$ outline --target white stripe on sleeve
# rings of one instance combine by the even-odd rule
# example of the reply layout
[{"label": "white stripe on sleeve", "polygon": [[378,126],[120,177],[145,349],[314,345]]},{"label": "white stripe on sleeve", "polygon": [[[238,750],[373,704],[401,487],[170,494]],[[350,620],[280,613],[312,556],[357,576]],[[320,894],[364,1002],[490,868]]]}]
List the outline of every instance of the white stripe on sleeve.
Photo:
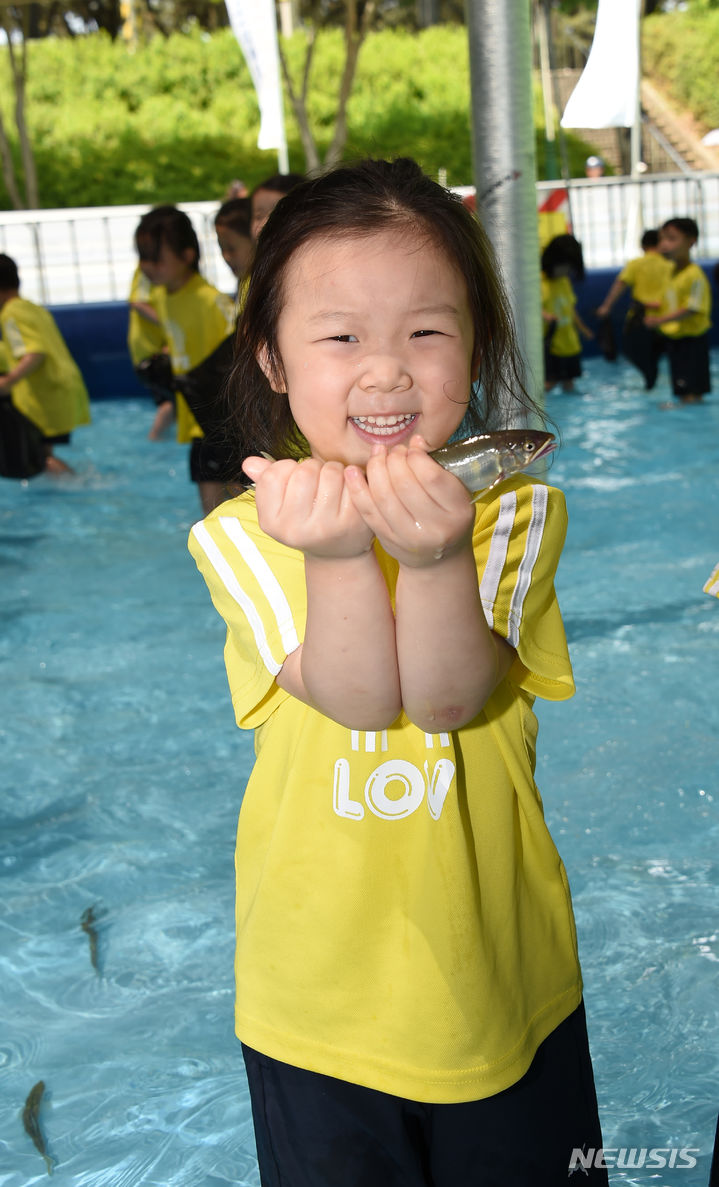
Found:
[{"label": "white stripe on sleeve", "polygon": [[270,649],[263,622],[253,603],[243,590],[230,566],[202,522],[197,522],[192,529],[192,533],[227,591],[244,612],[253,633],[258,651],[268,671],[275,677],[283,666],[275,660]]},{"label": "white stripe on sleeve", "polygon": [[548,491],[546,486],[536,485],[532,487],[532,512],[526,536],[525,551],[519,566],[516,583],[509,609],[509,627],[508,642],[516,648],[519,642],[519,635],[525,599],[530,586],[533,569],[537,559],[545,527],[548,501]]},{"label": "white stripe on sleeve", "polygon": [[299,641],[290,606],[286,596],[277,578],[258,548],[236,519],[219,516],[219,522],[228,537],[239,551],[243,559],[259,583],[275,616],[285,652],[289,655],[299,647]]},{"label": "white stripe on sleeve", "polygon": [[480,585],[480,596],[488,625],[492,630],[494,623],[493,609],[506,559],[507,551],[516,511],[516,491],[509,491],[501,496],[498,516],[492,537],[489,554]]}]

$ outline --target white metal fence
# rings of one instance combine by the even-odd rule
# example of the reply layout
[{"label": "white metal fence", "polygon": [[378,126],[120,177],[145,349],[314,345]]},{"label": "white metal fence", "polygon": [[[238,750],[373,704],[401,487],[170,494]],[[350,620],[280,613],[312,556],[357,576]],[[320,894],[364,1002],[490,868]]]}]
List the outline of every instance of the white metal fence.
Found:
[{"label": "white metal fence", "polygon": [[[107,207],[13,212],[0,212],[0,250],[16,259],[20,271],[23,294],[32,300],[51,305],[126,300],[136,260],[132,235],[146,206]],[[573,181],[568,189],[573,232],[582,243],[587,268],[618,267],[639,251],[638,240],[643,228],[654,227],[673,215],[694,216],[701,230],[696,254],[703,259],[719,258],[719,171],[684,174],[652,175],[638,179],[618,178]],[[180,203],[193,220],[202,249],[202,270],[211,282],[229,293],[233,286],[233,278],[220,256],[214,231],[214,218],[219,202]],[[537,185],[538,205],[548,191],[558,188],[559,182],[542,182]]]},{"label": "white metal fence", "polygon": [[[656,227],[673,216],[691,216],[698,223],[700,235],[695,254],[702,259],[719,258],[719,171],[645,176],[636,180],[624,177],[573,181],[569,188],[569,203],[574,234],[582,242],[585,265],[590,268],[617,267],[640,252],[639,240],[643,230]],[[537,187],[539,195],[558,186],[556,182],[540,182]]]},{"label": "white metal fence", "polygon": [[[138,205],[10,212],[0,212],[0,249],[18,263],[23,296],[47,305],[79,304],[127,299],[137,257],[134,247],[134,232],[141,217],[150,207]],[[214,229],[214,217],[220,202],[197,202],[177,204],[191,217],[200,242],[202,272],[212,283],[229,292],[233,287],[233,279],[219,252]]]}]

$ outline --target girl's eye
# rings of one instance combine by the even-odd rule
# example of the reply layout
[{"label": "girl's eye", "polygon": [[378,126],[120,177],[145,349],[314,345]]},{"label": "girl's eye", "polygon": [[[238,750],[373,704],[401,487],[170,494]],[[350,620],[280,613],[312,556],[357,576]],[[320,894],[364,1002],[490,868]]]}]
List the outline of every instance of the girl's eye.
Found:
[{"label": "girl's eye", "polygon": [[330,340],[337,341],[343,343],[355,343],[359,340],[354,335],[348,334],[346,335],[337,335],[331,336]]},{"label": "girl's eye", "polygon": [[439,331],[431,330],[418,330],[413,333],[412,337],[418,338],[419,337],[424,337],[436,334]]}]

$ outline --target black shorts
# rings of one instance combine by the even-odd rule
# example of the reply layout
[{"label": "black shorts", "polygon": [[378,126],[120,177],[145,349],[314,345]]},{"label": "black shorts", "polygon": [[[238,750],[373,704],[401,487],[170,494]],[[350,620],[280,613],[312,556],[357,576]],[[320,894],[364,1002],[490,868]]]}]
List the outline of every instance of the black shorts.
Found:
[{"label": "black shorts", "polygon": [[545,377],[547,382],[554,383],[568,381],[580,377],[582,373],[581,358],[580,354],[568,356],[560,356],[552,354],[550,350],[545,350]]},{"label": "black shorts", "polygon": [[[284,1064],[243,1046],[250,1091],[262,1187],[563,1187],[581,1183],[583,1187],[608,1187],[607,1170],[592,1164],[587,1152],[601,1149],[602,1141],[584,1011],[582,1005],[540,1045],[528,1072],[514,1085],[490,1098],[458,1104],[423,1104]],[[590,1169],[583,1170],[576,1151],[582,1151]],[[570,1177],[570,1163],[580,1168]]]},{"label": "black shorts", "polygon": [[667,338],[666,349],[669,361],[673,394],[680,398],[687,395],[702,395],[711,391],[709,352],[709,332],[697,337]]},{"label": "black shorts", "polygon": [[656,384],[660,358],[665,348],[666,336],[644,324],[645,308],[640,302],[633,301],[624,323],[622,338],[623,352],[630,362],[641,372],[644,377],[647,390],[652,390]]},{"label": "black shorts", "polygon": [[71,433],[67,431],[67,433],[50,436],[44,436],[44,440],[46,444],[50,445],[69,444],[71,440]]},{"label": "black shorts", "polygon": [[191,480],[196,483],[209,482],[218,482],[223,483],[229,480],[231,455],[229,449],[221,443],[202,438],[195,438],[192,442],[189,456],[190,476]]}]

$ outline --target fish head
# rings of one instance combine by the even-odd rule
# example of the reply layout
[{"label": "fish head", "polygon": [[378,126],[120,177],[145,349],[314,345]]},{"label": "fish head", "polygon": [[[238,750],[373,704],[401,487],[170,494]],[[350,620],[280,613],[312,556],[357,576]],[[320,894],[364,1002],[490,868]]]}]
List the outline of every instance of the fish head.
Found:
[{"label": "fish head", "polygon": [[532,464],[547,457],[556,447],[556,441],[553,435],[549,432],[524,428],[516,428],[492,434],[499,457],[502,478],[520,472]]}]

